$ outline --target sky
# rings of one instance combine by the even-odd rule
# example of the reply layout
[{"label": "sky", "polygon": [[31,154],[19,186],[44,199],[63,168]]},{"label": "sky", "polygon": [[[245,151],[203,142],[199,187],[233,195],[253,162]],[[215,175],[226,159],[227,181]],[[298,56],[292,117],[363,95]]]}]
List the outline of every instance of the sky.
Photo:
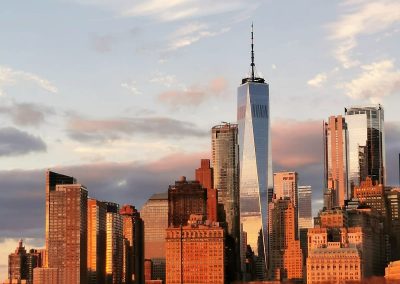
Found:
[{"label": "sky", "polygon": [[254,22],[256,70],[270,84],[270,109],[272,121],[273,170],[296,170],[299,174],[299,184],[313,186],[313,211],[317,212],[321,205],[323,181],[322,151],[322,122],[330,116],[344,114],[345,106],[381,103],[385,110],[385,124],[388,184],[398,184],[397,156],[400,151],[400,33],[400,2],[396,0],[342,0],[338,1],[300,0],[231,1],[197,0],[2,0],[0,15],[0,174],[0,279],[6,278],[7,255],[15,249],[18,239],[25,238],[27,248],[43,246],[44,230],[44,179],[46,168],[72,175],[88,188],[90,196],[100,199],[132,204],[139,208],[153,193],[165,191],[182,174],[191,179],[202,158],[210,158],[211,127],[223,121],[236,122],[236,89],[250,70],[250,25]]}]

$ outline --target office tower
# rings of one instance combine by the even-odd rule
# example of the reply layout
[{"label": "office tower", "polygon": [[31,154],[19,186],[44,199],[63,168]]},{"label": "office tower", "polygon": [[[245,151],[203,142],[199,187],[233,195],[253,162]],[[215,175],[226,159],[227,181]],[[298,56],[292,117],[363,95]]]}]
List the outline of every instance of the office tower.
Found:
[{"label": "office tower", "polygon": [[207,190],[197,181],[187,181],[185,177],[181,177],[179,181],[176,181],[174,185],[170,185],[168,191],[168,221],[169,227],[178,227],[182,225],[186,225],[189,218],[191,214],[196,214],[206,216],[207,200]]},{"label": "office tower", "polygon": [[104,202],[106,205],[106,284],[120,284],[122,281],[123,257],[123,228],[122,217],[119,213],[119,205],[115,203],[111,202]]},{"label": "office tower", "polygon": [[[347,128],[344,117],[340,116],[333,116],[329,117],[328,121],[324,123],[324,148],[325,190],[329,191],[332,195],[331,197],[333,201],[333,207],[343,207],[347,199],[349,198],[348,193],[348,181],[347,170],[348,166],[347,145],[348,140],[347,135]],[[325,204],[326,207],[329,204]]]},{"label": "office tower", "polygon": [[362,263],[363,277],[367,277],[379,275],[383,275],[386,261],[385,256],[385,242],[381,216],[374,210],[366,206],[360,205],[357,207],[347,207],[346,209],[348,217],[348,228],[347,237],[350,244],[355,244],[361,253],[362,259]]},{"label": "office tower", "polygon": [[90,198],[88,201],[88,220],[87,224],[88,236],[88,251],[87,255],[88,261],[87,265],[88,273],[88,284],[105,284],[105,270],[106,248],[106,210],[107,212],[106,204],[102,202],[95,199]]},{"label": "office tower", "polygon": [[28,271],[27,256],[27,252],[24,246],[23,247],[23,242],[24,241],[20,240],[16,249],[14,253],[11,253],[8,257],[8,277],[9,281],[20,280],[28,280]]},{"label": "office tower", "polygon": [[385,279],[388,281],[400,281],[400,260],[396,261],[394,261],[389,263],[389,264],[385,269]]},{"label": "office tower", "polygon": [[42,258],[42,254],[39,250],[35,249],[30,249],[28,255],[27,253],[26,261],[28,274],[27,275],[27,282],[28,284],[32,284],[33,282],[33,269],[37,267],[42,267],[42,263],[43,259]]},{"label": "office tower", "polygon": [[[253,44],[253,32],[252,30],[251,57],[251,74],[249,77],[242,79],[242,84],[238,87],[237,110],[240,171],[240,221],[243,225],[243,229],[247,234],[247,242],[251,247],[255,253],[264,264],[263,271],[258,271],[259,279],[264,279],[267,271],[267,257],[266,252],[268,215],[267,209],[269,180],[271,176],[270,133],[269,102],[269,87],[264,79],[256,76],[255,71]],[[262,247],[258,249],[258,239],[260,231],[263,238]]]},{"label": "office tower", "polygon": [[299,234],[300,244],[302,249],[303,255],[303,261],[305,262],[307,255],[307,234],[308,228],[313,228],[312,205],[312,186],[298,186],[298,222]]},{"label": "office tower", "polygon": [[399,212],[400,208],[400,188],[392,188],[386,192],[386,198],[388,202],[388,206],[390,219],[390,232],[391,254],[391,261],[400,259],[400,216]]},{"label": "office tower", "polygon": [[140,217],[140,213],[136,210],[134,206],[130,205],[124,205],[119,212],[122,217],[123,227],[123,237],[128,241],[127,246],[128,244],[127,253],[128,251],[127,263],[124,263],[123,267],[125,268],[123,272],[123,283],[128,283],[126,284],[135,283],[140,284],[144,283],[144,226],[143,221]]},{"label": "office tower", "polygon": [[[362,180],[365,180],[366,176],[370,176],[373,181],[381,184],[385,184],[385,146],[384,123],[384,111],[382,105],[375,105],[371,106],[364,106],[345,108],[345,120],[346,120],[349,138],[349,147],[348,151],[349,155],[349,181],[352,186],[359,185]],[[364,168],[366,170],[363,174]]]},{"label": "office tower", "polygon": [[211,284],[224,283],[224,265],[225,261],[224,252],[224,230],[220,227],[218,223],[212,223],[208,221],[204,221],[204,217],[200,215],[191,215],[187,225],[180,227],[171,227],[167,229],[166,246],[166,272],[167,270],[166,281],[167,284],[180,283],[207,283]]},{"label": "office tower", "polygon": [[57,268],[38,268],[40,267],[33,269],[33,284],[58,284],[62,283],[59,274],[59,269]]},{"label": "office tower", "polygon": [[88,193],[86,188],[80,184],[55,184],[55,190],[50,192],[49,217],[48,248],[47,246],[48,256],[48,268],[57,268],[59,271],[59,282],[71,284],[76,283],[87,284],[87,197]]},{"label": "office tower", "polygon": [[225,123],[225,124],[214,126],[212,129],[212,165],[214,172],[214,186],[218,191],[218,203],[221,204],[222,212],[218,212],[220,216],[219,220],[225,220],[227,228],[227,233],[232,236],[238,241],[240,237],[239,200],[239,159],[238,136],[238,128],[236,124]]},{"label": "office tower", "polygon": [[207,189],[207,219],[213,222],[217,222],[217,191],[213,185],[213,170],[210,166],[210,159],[202,159],[200,168],[196,169],[195,174],[196,180],[199,181],[202,186]]},{"label": "office tower", "polygon": [[288,197],[296,208],[298,205],[298,176],[297,172],[277,172],[273,174],[274,180],[274,191],[276,198],[277,199],[284,198]]},{"label": "office tower", "polygon": [[303,277],[303,256],[299,241],[296,237],[296,211],[291,199],[287,196],[279,199],[274,199],[269,205],[269,226],[268,230],[269,234],[269,265],[270,279],[277,280],[296,280],[301,281]]},{"label": "office tower", "polygon": [[386,219],[388,218],[385,192],[384,190],[384,186],[381,184],[374,183],[370,177],[367,177],[365,181],[362,181],[360,185],[354,187],[354,198],[358,199],[362,203],[367,205],[376,210]]}]

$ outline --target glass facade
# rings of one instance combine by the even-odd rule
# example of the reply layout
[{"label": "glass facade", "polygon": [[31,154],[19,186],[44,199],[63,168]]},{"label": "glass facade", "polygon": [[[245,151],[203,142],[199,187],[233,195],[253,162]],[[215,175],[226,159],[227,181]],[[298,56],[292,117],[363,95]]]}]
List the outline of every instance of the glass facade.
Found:
[{"label": "glass facade", "polygon": [[364,180],[366,176],[370,176],[373,181],[377,181],[383,185],[385,181],[385,146],[384,123],[384,111],[382,105],[374,105],[372,106],[368,106],[352,107],[345,109],[346,117],[346,121],[348,125],[349,137],[349,155],[350,169],[349,176],[350,180],[355,186],[360,184],[359,180]]},{"label": "glass facade", "polygon": [[[260,78],[249,78],[242,81],[242,85],[238,87],[237,117],[238,121],[240,173],[240,216],[243,229],[247,235],[247,242],[262,262],[266,272],[266,264],[267,252],[265,248],[267,243],[268,207],[268,192],[269,178],[272,172],[270,168],[271,160],[269,143],[270,145],[269,94],[269,86]],[[258,237],[260,233],[262,241],[258,242]]]},{"label": "glass facade", "polygon": [[306,228],[311,228],[313,227],[312,206],[312,187],[310,186],[298,186],[298,223],[299,229]]}]

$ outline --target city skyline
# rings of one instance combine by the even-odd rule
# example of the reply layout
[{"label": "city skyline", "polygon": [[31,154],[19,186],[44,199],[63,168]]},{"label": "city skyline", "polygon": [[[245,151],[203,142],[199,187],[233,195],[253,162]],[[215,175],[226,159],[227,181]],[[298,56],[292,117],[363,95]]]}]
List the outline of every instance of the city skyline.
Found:
[{"label": "city skyline", "polygon": [[[27,248],[44,246],[45,218],[43,173],[47,168],[76,177],[89,188],[95,197],[124,204],[126,199],[139,209],[153,193],[162,192],[179,176],[186,175],[190,181],[199,158],[211,158],[209,140],[211,126],[221,121],[235,122],[236,88],[248,67],[249,23],[254,20],[257,45],[257,63],[271,87],[272,146],[274,171],[291,170],[299,172],[299,184],[311,184],[313,189],[314,208],[321,208],[323,182],[321,133],[323,120],[332,115],[344,115],[344,107],[381,102],[385,109],[385,122],[388,184],[397,185],[400,119],[396,106],[399,102],[398,44],[395,39],[399,29],[399,16],[380,18],[400,8],[396,1],[335,2],[322,5],[309,1],[293,4],[293,11],[301,10],[310,3],[318,16],[309,17],[284,9],[287,4],[274,1],[262,1],[249,8],[244,1],[237,1],[230,7],[218,2],[212,14],[200,3],[190,4],[204,12],[191,12],[189,5],[180,2],[174,6],[166,6],[157,0],[151,7],[139,1],[128,8],[121,0],[107,5],[96,1],[42,1],[35,3],[24,3],[25,9],[20,10],[19,1],[6,1],[0,32],[7,40],[0,48],[0,114],[2,121],[0,125],[0,199],[1,205],[0,255],[6,255],[13,250],[21,237],[26,237]],[[76,15],[76,25],[67,26],[62,20],[69,15]],[[0,259],[0,279],[4,278],[6,258]],[[161,35],[159,43],[150,34],[154,29]],[[35,25],[19,27],[16,22],[24,23],[35,20]],[[17,216],[25,207],[30,209],[29,216]],[[346,29],[346,24],[358,26],[355,31]],[[219,48],[223,44],[230,44],[230,51]],[[280,20],[277,14],[286,13]]]}]

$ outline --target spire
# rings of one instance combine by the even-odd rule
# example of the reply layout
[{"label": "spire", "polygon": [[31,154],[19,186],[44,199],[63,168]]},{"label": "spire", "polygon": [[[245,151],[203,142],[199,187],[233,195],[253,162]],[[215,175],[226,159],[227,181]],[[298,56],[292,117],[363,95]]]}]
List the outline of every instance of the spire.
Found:
[{"label": "spire", "polygon": [[253,27],[253,23],[252,21],[251,30],[251,79],[254,80],[255,76],[255,72],[254,68],[255,70],[254,55],[254,40],[253,33],[254,35]]}]

